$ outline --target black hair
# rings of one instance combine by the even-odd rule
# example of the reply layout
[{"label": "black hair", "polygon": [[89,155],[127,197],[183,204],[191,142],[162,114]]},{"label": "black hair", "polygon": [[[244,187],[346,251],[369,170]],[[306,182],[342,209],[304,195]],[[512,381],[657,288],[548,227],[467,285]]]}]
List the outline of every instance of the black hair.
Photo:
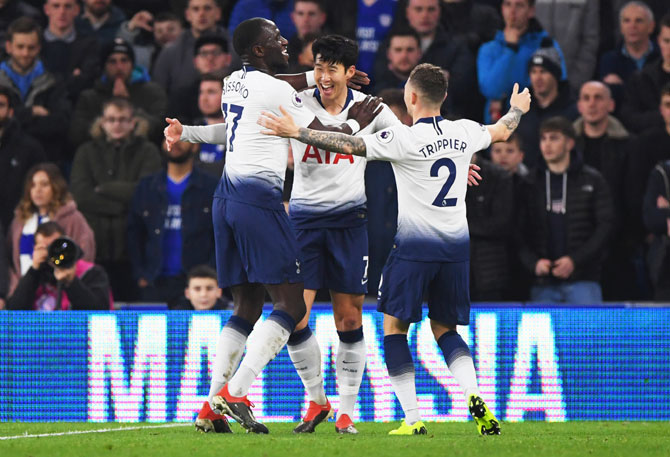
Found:
[{"label": "black hair", "polygon": [[12,41],[15,34],[22,34],[37,33],[38,39],[41,44],[42,38],[42,32],[41,28],[37,22],[33,19],[27,16],[20,16],[9,24],[8,29],[7,27],[6,41]]},{"label": "black hair", "polygon": [[203,35],[198,38],[195,42],[194,47],[194,54],[198,55],[197,54],[201,47],[210,44],[218,45],[224,53],[228,53],[228,44],[227,40],[223,37],[216,35]]},{"label": "black hair", "polygon": [[391,42],[392,38],[397,37],[408,37],[406,36],[413,37],[416,41],[419,49],[421,45],[421,39],[419,35],[415,30],[408,26],[404,27],[400,26],[401,27],[394,27],[389,33],[387,37],[387,48],[390,47]]},{"label": "black hair", "polygon": [[347,69],[351,66],[355,65],[358,59],[358,43],[344,36],[331,34],[316,39],[312,46],[312,51],[315,61],[319,54],[323,62],[334,63],[341,63]]},{"label": "black hair", "polygon": [[217,274],[215,270],[211,267],[207,265],[201,264],[202,265],[197,265],[191,268],[188,273],[187,278],[187,285],[189,284],[191,279],[196,278],[208,278],[212,279],[217,280]]},{"label": "black hair", "polygon": [[575,140],[577,136],[574,128],[572,122],[568,119],[562,116],[556,116],[549,118],[542,122],[539,129],[540,135],[549,132],[558,132],[569,138]]},{"label": "black hair", "polygon": [[9,87],[0,85],[0,96],[5,96],[7,100],[9,108],[14,108],[16,102],[15,97],[16,97],[16,93],[11,89]]},{"label": "black hair", "polygon": [[201,75],[200,74],[199,81],[201,82],[206,81],[210,81],[217,82],[222,85],[223,85],[223,79],[220,75],[213,73],[205,73]]},{"label": "black hair", "polygon": [[235,28],[233,36],[233,46],[236,53],[241,57],[250,54],[251,48],[259,42],[264,27],[265,27],[269,24],[269,20],[259,17],[252,18],[242,22]]},{"label": "black hair", "polygon": [[326,9],[323,1],[321,0],[294,0],[294,8],[297,3],[303,2],[316,4],[317,6],[321,11],[321,12],[326,13]]},{"label": "black hair", "polygon": [[381,91],[377,94],[383,101],[386,105],[391,106],[397,106],[401,107],[406,112],[406,108],[404,100],[404,93],[402,89],[398,88],[388,88]]},{"label": "black hair", "polygon": [[441,105],[447,92],[448,84],[447,78],[440,67],[428,63],[424,63],[416,66],[410,74],[408,80],[415,89],[423,95],[426,99],[434,104]]},{"label": "black hair", "polygon": [[164,11],[157,14],[154,20],[154,23],[156,23],[174,21],[182,23],[181,22],[181,18],[174,13],[169,11]]},{"label": "black hair", "polygon": [[56,233],[60,235],[65,235],[65,231],[62,226],[57,223],[53,221],[48,221],[41,224],[36,228],[35,235],[39,234],[45,237],[48,237]]}]

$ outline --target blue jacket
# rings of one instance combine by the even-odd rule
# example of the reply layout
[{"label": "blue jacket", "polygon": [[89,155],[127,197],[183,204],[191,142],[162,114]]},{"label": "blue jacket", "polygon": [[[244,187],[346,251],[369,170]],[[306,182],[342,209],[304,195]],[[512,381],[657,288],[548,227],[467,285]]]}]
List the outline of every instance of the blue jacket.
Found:
[{"label": "blue jacket", "polygon": [[[519,82],[520,90],[527,86],[530,90],[530,82],[528,68],[528,63],[534,52],[540,48],[543,39],[550,37],[536,20],[532,19],[527,32],[521,36],[518,45],[512,46],[507,44],[502,30],[497,32],[494,39],[482,45],[479,50],[477,58],[477,70],[479,87],[480,91],[487,100],[487,108],[485,112],[485,121],[489,122],[488,104],[493,100],[499,100],[510,95],[515,82]],[[564,56],[557,41],[553,40],[553,45],[558,51],[561,58],[562,79],[567,79],[567,73]]]},{"label": "blue jacket", "polygon": [[262,17],[273,21],[279,29],[283,37],[288,39],[296,33],[296,28],[291,18],[291,14],[293,10],[293,0],[244,0],[236,3],[232,10],[228,25],[228,32],[232,38],[235,28],[244,20],[256,17]]},{"label": "blue jacket", "polygon": [[[163,171],[144,177],[138,184],[133,196],[128,218],[128,252],[133,269],[133,274],[136,279],[143,278],[150,282],[154,280],[161,274],[162,264],[162,246],[165,220],[168,206],[167,185],[167,172]],[[215,267],[214,237],[211,210],[214,191],[218,183],[218,179],[194,168],[182,197],[182,265],[184,273],[196,265],[205,264]]]}]

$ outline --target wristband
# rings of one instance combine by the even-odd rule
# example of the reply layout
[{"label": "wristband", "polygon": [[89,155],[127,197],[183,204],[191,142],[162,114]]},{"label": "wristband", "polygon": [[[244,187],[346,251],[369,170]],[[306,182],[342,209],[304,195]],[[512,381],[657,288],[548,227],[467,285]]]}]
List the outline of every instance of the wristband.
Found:
[{"label": "wristband", "polygon": [[314,71],[309,71],[305,73],[307,87],[311,87],[316,86],[316,82],[314,74]]},{"label": "wristband", "polygon": [[353,135],[360,131],[361,129],[359,123],[354,119],[349,119],[345,122],[352,130],[351,136],[352,135]]}]

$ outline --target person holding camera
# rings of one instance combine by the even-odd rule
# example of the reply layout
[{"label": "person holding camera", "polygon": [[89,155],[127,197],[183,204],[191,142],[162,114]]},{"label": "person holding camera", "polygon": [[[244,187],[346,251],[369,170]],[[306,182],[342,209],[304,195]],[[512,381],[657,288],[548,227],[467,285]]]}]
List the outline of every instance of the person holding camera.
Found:
[{"label": "person holding camera", "polygon": [[103,268],[82,259],[82,251],[72,239],[65,237],[63,228],[52,220],[38,225],[35,234],[35,242],[32,258],[32,265],[19,281],[12,295],[7,300],[6,307],[10,310],[37,310],[41,311],[68,310],[105,310],[111,308],[111,297],[108,277]]}]

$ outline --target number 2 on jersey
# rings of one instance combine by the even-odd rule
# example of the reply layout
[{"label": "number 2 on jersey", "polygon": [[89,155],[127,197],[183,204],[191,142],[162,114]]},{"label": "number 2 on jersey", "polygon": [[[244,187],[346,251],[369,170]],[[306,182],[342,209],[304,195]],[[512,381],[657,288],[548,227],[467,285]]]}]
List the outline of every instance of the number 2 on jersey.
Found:
[{"label": "number 2 on jersey", "polygon": [[[227,125],[231,125],[232,120],[232,128],[230,136],[228,138],[228,145],[227,149],[229,152],[233,152],[233,144],[235,137],[236,129],[237,129],[239,120],[241,119],[244,108],[243,106],[232,104],[222,103],[222,109]],[[230,120],[228,116],[231,112],[234,116]]]},{"label": "number 2 on jersey", "polygon": [[435,161],[430,170],[430,177],[438,177],[439,169],[445,166],[448,168],[449,174],[447,179],[434,201],[431,204],[438,207],[451,207],[456,206],[457,198],[445,198],[453,184],[456,177],[456,167],[454,161],[448,158],[442,158],[436,161]]}]

